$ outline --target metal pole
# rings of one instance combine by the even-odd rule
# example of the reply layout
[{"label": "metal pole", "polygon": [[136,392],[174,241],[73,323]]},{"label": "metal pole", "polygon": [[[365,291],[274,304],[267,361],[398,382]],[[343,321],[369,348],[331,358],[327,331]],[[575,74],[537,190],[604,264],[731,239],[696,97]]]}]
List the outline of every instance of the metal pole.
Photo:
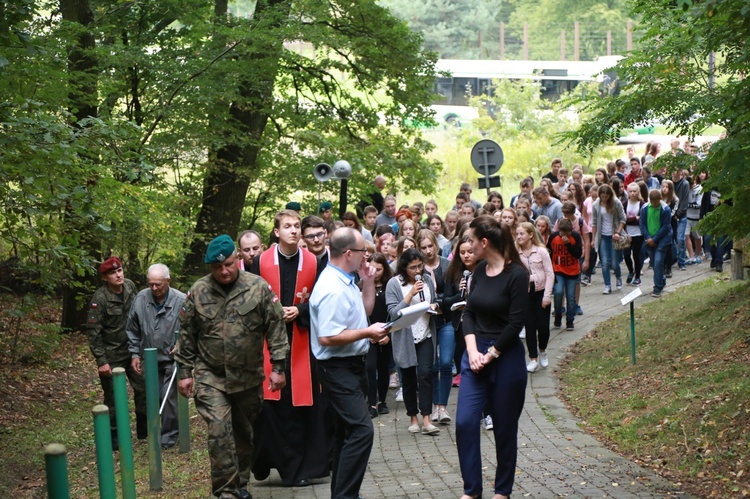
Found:
[{"label": "metal pole", "polygon": [[100,499],[116,499],[116,492],[114,466],[110,424],[109,410],[106,405],[96,405],[92,410],[94,423],[96,454],[99,484]]},{"label": "metal pole", "polygon": [[631,334],[631,359],[632,365],[636,365],[636,348],[635,325],[634,301],[630,301],[630,312]]},{"label": "metal pole", "polygon": [[[178,449],[180,453],[186,453],[190,451],[190,439],[189,416],[189,403],[188,399],[180,394],[178,389],[178,428],[179,432],[178,437]],[[179,340],[179,329],[175,331],[175,346]],[[175,361],[175,366],[174,368],[176,372],[179,370],[179,366]]]},{"label": "metal pole", "polygon": [[124,499],[136,499],[136,494],[134,471],[134,463],[130,422],[129,418],[128,397],[126,382],[126,372],[123,367],[113,368],[113,382],[115,402],[115,411],[120,460],[120,469]]},{"label": "metal pole", "polygon": [[47,485],[48,499],[70,499],[69,486],[67,468],[66,447],[61,444],[53,443],[45,447],[45,461]]},{"label": "metal pole", "polygon": [[162,490],[162,467],[160,437],[159,394],[157,348],[148,348],[144,350],[145,366],[144,372],[145,376],[148,441],[149,471],[149,485],[151,491],[158,491]]}]

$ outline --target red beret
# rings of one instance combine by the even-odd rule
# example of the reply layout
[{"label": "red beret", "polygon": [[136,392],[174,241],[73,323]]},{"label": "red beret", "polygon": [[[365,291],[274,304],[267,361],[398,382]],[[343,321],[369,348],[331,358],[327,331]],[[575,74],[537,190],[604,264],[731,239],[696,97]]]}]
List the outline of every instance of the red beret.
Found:
[{"label": "red beret", "polygon": [[122,264],[120,258],[113,256],[103,262],[100,266],[98,270],[100,274],[107,274],[108,272],[122,268]]}]

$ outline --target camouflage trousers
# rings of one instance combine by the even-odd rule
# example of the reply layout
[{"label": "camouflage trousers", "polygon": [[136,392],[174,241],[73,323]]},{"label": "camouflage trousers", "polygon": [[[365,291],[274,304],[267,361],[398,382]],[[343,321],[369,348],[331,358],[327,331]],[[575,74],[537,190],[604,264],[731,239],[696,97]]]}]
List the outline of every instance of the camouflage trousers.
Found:
[{"label": "camouflage trousers", "polygon": [[229,394],[206,384],[197,383],[195,393],[196,409],[207,424],[209,457],[211,466],[212,494],[221,499],[238,497],[238,489],[246,487],[249,479],[253,450],[253,432],[252,425],[262,409],[262,385],[245,391]]}]

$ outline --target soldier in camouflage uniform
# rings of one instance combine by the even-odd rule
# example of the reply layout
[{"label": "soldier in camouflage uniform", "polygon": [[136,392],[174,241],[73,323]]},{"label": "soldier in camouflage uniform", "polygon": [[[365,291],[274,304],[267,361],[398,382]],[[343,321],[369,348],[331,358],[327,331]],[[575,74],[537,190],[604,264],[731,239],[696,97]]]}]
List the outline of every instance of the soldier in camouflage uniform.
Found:
[{"label": "soldier in camouflage uniform", "polygon": [[219,498],[252,498],[247,489],[252,453],[253,431],[251,426],[262,408],[263,358],[264,339],[268,341],[273,369],[268,382],[272,390],[281,390],[286,384],[284,371],[289,348],[281,305],[268,284],[258,276],[238,270],[235,245],[228,235],[216,237],[208,246],[205,261],[210,266],[211,274],[199,279],[188,292],[183,311],[182,328],[174,357],[179,365],[179,392],[187,397],[194,391],[196,408],[208,425],[208,448],[211,465],[212,493]]},{"label": "soldier in camouflage uniform", "polygon": [[144,380],[131,365],[126,328],[128,313],[138,290],[133,282],[125,278],[121,261],[116,257],[110,257],[99,266],[99,274],[106,283],[94,293],[90,303],[86,327],[91,351],[97,363],[100,381],[104,394],[104,403],[108,406],[111,423],[113,451],[118,449],[116,427],[112,369],[119,367],[125,368],[127,376],[134,391],[137,432],[138,439],[147,438],[147,425]]}]

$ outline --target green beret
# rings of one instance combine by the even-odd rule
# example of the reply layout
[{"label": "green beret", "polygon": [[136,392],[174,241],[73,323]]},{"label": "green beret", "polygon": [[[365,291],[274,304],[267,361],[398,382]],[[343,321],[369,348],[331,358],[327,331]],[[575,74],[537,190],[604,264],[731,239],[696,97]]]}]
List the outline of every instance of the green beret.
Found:
[{"label": "green beret", "polygon": [[326,202],[322,202],[319,207],[319,213],[323,213],[324,212],[332,209],[332,203],[328,201],[324,201]]},{"label": "green beret", "polygon": [[231,256],[236,250],[233,240],[228,235],[224,234],[213,239],[208,245],[204,261],[206,264],[217,263],[221,263]]},{"label": "green beret", "polygon": [[291,201],[286,204],[285,208],[291,210],[297,211],[301,211],[301,205],[299,202]]}]

